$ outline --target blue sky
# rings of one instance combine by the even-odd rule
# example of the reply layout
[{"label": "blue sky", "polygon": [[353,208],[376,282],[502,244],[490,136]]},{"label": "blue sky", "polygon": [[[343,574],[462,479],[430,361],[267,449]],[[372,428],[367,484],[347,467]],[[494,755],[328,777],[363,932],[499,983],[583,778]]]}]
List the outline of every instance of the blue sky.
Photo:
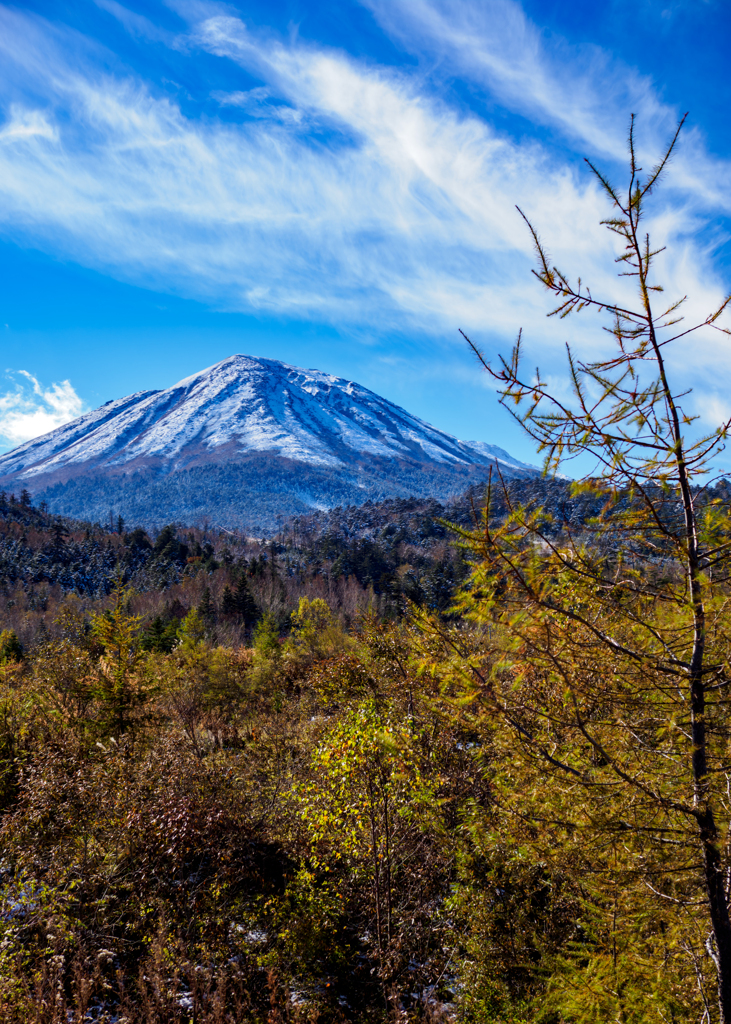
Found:
[{"label": "blue sky", "polygon": [[[655,208],[650,227],[667,250],[661,259],[662,279],[671,293],[688,294],[688,316],[707,312],[731,287],[730,7],[722,0],[648,0],[562,3],[507,0],[385,0],[220,4],[198,0],[155,3],[80,0],[0,7],[0,327],[5,375],[0,381],[0,446],[7,448],[113,398],[148,388],[162,388],[235,352],[271,357],[352,378],[461,438],[491,441],[530,461],[533,453],[472,362],[457,329],[468,331],[490,355],[507,350],[522,326],[528,354],[562,388],[564,341],[591,355],[604,341],[596,318],[557,323],[545,318],[549,302],[530,275],[531,246],[514,204],[529,212],[560,267],[612,295],[628,285],[613,280],[614,244],[598,223],[608,211],[582,159],[587,155],[621,181],[628,114],[636,112],[643,160],[655,157],[685,109],[690,122]],[[674,353],[673,370],[694,387],[693,407],[709,425],[729,411],[730,348],[724,336],[711,332]]]}]

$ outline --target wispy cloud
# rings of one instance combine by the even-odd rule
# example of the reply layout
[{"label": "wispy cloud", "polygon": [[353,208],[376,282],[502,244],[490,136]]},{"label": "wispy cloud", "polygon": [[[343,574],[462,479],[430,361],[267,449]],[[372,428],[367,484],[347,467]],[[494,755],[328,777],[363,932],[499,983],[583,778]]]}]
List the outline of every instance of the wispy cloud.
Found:
[{"label": "wispy cloud", "polygon": [[558,129],[593,153],[622,159],[625,151],[625,121],[629,110],[642,114],[646,134],[667,133],[677,122],[677,112],[659,99],[652,81],[596,45],[573,45],[555,36],[550,39],[528,18],[517,0],[396,0],[361,0],[381,24],[404,48],[419,55],[440,58],[436,73],[450,77],[465,77],[483,86],[499,102],[532,120]]},{"label": "wispy cloud", "polygon": [[[471,81],[512,111],[560,133],[584,155],[624,162],[629,112],[637,115],[639,154],[648,167],[658,158],[683,113],[662,100],[660,92],[653,80],[596,44],[575,44],[544,32],[527,17],[517,0],[381,0],[359,0],[375,17],[382,27],[408,51],[428,58],[437,75]],[[717,215],[721,210],[731,214],[731,164],[710,154],[691,120],[684,133],[683,142],[669,170],[668,181],[680,191],[693,194],[693,203]]]},{"label": "wispy cloud", "polygon": [[303,112],[293,107],[279,105],[271,101],[271,91],[266,87],[259,87],[248,90],[228,92],[222,91],[215,91],[211,93],[211,97],[222,106],[237,107],[244,110],[250,117],[272,119],[292,124],[301,124],[303,120]]},{"label": "wispy cloud", "polygon": [[13,381],[13,388],[0,395],[0,439],[10,446],[14,446],[50,431],[76,418],[86,411],[85,405],[68,380],[46,386],[40,383],[36,377],[24,370],[7,371],[8,378]]},{"label": "wispy cloud", "polygon": [[136,38],[156,42],[163,42],[169,45],[174,45],[175,41],[174,35],[161,29],[146,17],[130,10],[115,0],[94,0],[95,4],[118,20],[129,34]]},{"label": "wispy cloud", "polygon": [[25,109],[21,106],[12,103],[8,112],[7,119],[0,130],[0,142],[8,142],[38,138],[56,141],[57,137],[56,131],[42,111]]},{"label": "wispy cloud", "polygon": [[[110,77],[88,61],[69,64],[55,38],[43,25],[7,11],[0,17],[6,79],[28,77],[49,98],[43,116],[54,132],[7,136],[0,147],[0,172],[4,202],[1,217],[77,259],[131,277],[171,285],[235,308],[263,309],[344,323],[412,324],[438,330],[457,321],[475,323],[488,302],[493,322],[512,321],[511,298],[528,249],[510,199],[524,199],[536,189],[571,192],[578,206],[599,213],[595,193],[572,189],[565,170],[549,167],[541,151],[520,149],[477,118],[463,117],[434,98],[424,97],[407,78],[359,66],[344,55],[273,43],[256,45],[238,19],[215,17],[195,26],[190,40],[237,61],[250,57],[271,80],[270,90],[329,127],[327,138],[304,138],[298,126],[259,118],[241,125],[187,120],[171,101],[155,96],[139,79]],[[27,107],[12,123],[40,118],[39,110]],[[437,295],[443,296],[438,325],[433,322]]]},{"label": "wispy cloud", "polygon": [[[513,205],[519,203],[535,219],[561,268],[579,270],[597,289],[614,287],[611,240],[597,222],[608,212],[599,190],[581,163],[533,138],[513,137],[451,101],[431,74],[374,66],[335,50],[255,32],[221,6],[200,3],[176,6],[189,22],[187,34],[168,41],[182,53],[204,50],[221,58],[230,71],[231,89],[212,94],[223,111],[240,110],[239,121],[185,116],[177,104],[136,75],[111,75],[94,45],[14,10],[0,9],[0,84],[14,102],[0,133],[0,221],[46,248],[121,277],[193,295],[226,308],[264,311],[375,330],[395,328],[456,336],[457,325],[503,345],[521,325],[549,358],[566,338],[595,339],[600,333],[595,321],[547,333],[544,298],[530,280],[531,242]],[[558,125],[572,144],[613,161],[621,155],[629,101],[641,103],[642,115],[663,133],[677,118],[641,75],[619,66],[599,50],[573,50],[556,40],[549,45],[512,0],[471,3],[454,0],[369,0],[369,5],[392,36],[443,62],[440,74],[463,75],[537,121]],[[710,203],[730,174],[727,164],[704,157],[699,177],[680,159],[673,174],[673,206],[660,209],[653,223],[660,244],[671,243],[663,266],[670,289],[694,295],[692,312],[713,308],[722,294],[712,247],[697,242]],[[138,36],[152,33],[112,0],[101,4]],[[265,84],[253,89],[237,88],[241,67]],[[729,367],[731,360],[711,338],[704,351]]]}]

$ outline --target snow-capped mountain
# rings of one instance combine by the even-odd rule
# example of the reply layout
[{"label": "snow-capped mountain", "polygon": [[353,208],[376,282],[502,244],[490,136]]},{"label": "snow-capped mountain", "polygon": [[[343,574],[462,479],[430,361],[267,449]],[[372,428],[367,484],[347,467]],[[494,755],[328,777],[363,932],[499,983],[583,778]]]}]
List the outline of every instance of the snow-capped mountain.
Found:
[{"label": "snow-capped mountain", "polygon": [[[434,491],[443,494],[447,479],[470,481],[496,461],[508,475],[535,471],[492,444],[461,441],[413,416],[401,408],[352,381],[266,359],[235,355],[162,391],[141,392],[109,403],[0,457],[0,486],[26,486],[36,494],[43,493],[59,511],[89,515],[101,513],[99,503],[129,506],[131,494],[122,497],[134,475],[135,507],[146,504],[139,493],[151,487],[159,492],[163,478],[171,478],[165,487],[174,499],[173,478],[182,486],[206,470],[243,470],[248,479],[255,472],[253,492],[261,495],[261,475],[289,476],[289,488],[275,487],[279,495],[289,490],[293,499],[282,514],[330,504],[322,486],[340,504],[350,489],[353,502],[375,496],[372,477],[383,478],[376,490],[403,495],[424,489],[406,481],[426,472],[440,481]],[[180,518],[186,504],[175,500],[164,520]],[[251,505],[250,497],[239,491],[230,501]],[[226,515],[228,522],[239,526],[248,516]],[[211,513],[220,503],[220,492],[211,494]],[[136,517],[150,522],[151,516],[139,507]],[[186,513],[201,515],[200,501]],[[71,490],[76,498],[68,508]]]},{"label": "snow-capped mountain", "polygon": [[435,428],[352,381],[266,359],[235,355],[162,391],[141,392],[109,403],[0,457],[0,477],[18,474],[25,480],[50,475],[67,477],[78,468],[137,466],[163,460],[173,469],[235,459],[238,453],[266,452],[315,466],[345,467],[362,458],[376,457],[453,465],[486,465],[498,460],[510,469],[530,469],[496,446],[477,442],[463,442]]}]

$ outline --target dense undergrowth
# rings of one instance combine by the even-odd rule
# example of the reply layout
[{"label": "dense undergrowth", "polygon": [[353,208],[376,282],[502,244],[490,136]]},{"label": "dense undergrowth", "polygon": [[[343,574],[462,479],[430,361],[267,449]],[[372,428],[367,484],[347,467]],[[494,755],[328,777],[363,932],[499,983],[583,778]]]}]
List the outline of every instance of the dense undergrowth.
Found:
[{"label": "dense undergrowth", "polygon": [[[0,634],[0,1021],[4,1022],[133,1024],[316,1021],[444,1021],[562,1024],[620,1019],[625,1022],[701,1019],[711,972],[695,878],[687,873],[696,853],[692,837],[660,864],[649,856],[636,800],[627,802],[607,783],[606,766],[565,723],[566,683],[536,661],[520,598],[506,579],[486,569],[487,523],[463,536],[469,555],[452,545],[434,503],[390,502],[299,521],[271,542],[166,529],[156,537],[64,522],[21,503],[6,502],[1,542],[44,554],[51,568],[79,543],[96,544],[109,573],[96,593],[47,584],[45,607],[37,602],[39,583],[17,574]],[[579,646],[570,671],[583,681],[593,721],[616,740],[615,714],[580,629],[568,641]],[[578,496],[566,515],[541,513],[549,543],[575,538],[597,499]],[[505,507],[499,528],[520,539],[524,514]],[[473,505],[468,495],[454,517],[472,525]],[[160,573],[165,584],[138,590],[144,573]],[[650,747],[660,756],[664,742],[649,724]],[[659,584],[668,568],[658,557],[650,564]],[[586,794],[612,794],[598,812]]]},{"label": "dense undergrowth", "polygon": [[[468,729],[439,696],[439,685],[420,676],[418,644],[410,649],[410,627],[366,616],[346,634],[323,601],[303,599],[284,644],[264,619],[250,649],[211,648],[190,629],[170,654],[141,650],[120,589],[110,614],[92,620],[90,632],[68,612],[65,637],[22,662],[6,661],[2,669],[2,889],[0,999],[3,1021],[123,1020],[132,1021],[363,1020],[405,1015],[437,1020],[460,1003],[467,1010],[482,989],[465,990],[462,980],[472,909],[466,881],[496,870],[482,856],[471,832],[490,810],[490,790],[485,770],[489,737]],[[523,963],[534,955],[525,931],[503,972],[480,996],[496,1006],[509,997],[529,998],[533,985]],[[557,920],[555,942],[573,926]]]}]

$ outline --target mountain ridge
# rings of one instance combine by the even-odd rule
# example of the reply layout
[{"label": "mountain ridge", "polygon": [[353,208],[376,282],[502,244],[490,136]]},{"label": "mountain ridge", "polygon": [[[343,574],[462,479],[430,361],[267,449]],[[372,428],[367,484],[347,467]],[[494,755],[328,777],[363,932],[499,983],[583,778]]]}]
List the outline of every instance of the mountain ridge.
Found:
[{"label": "mountain ridge", "polygon": [[[25,486],[55,505],[57,511],[74,515],[98,515],[102,506],[136,514],[141,522],[157,526],[166,499],[163,494],[146,513],[144,496],[133,491],[170,491],[171,508],[166,520],[204,514],[206,470],[220,493],[211,496],[211,510],[222,525],[273,524],[272,512],[258,515],[256,505],[262,506],[262,480],[270,480],[268,496],[276,495],[282,510],[275,518],[338,503],[428,492],[433,485],[439,498],[464,488],[497,463],[507,475],[533,474],[536,470],[488,442],[466,442],[436,428],[353,381],[269,359],[234,355],[165,389],[142,391],[112,401],[0,457],[0,487]],[[182,500],[182,492],[189,485],[198,490],[195,499]],[[222,480],[221,470],[228,471],[230,481]],[[228,497],[221,502],[221,487]]]}]

